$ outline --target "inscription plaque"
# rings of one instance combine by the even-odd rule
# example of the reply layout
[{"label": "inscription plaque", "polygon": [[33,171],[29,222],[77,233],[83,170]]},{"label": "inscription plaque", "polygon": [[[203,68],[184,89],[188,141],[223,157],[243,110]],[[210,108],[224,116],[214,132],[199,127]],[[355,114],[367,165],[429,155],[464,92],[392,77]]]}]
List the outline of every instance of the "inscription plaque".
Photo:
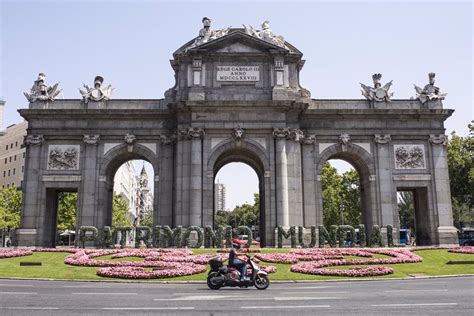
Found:
[{"label": "inscription plaque", "polygon": [[259,66],[217,66],[217,81],[232,82],[254,82],[259,81]]}]

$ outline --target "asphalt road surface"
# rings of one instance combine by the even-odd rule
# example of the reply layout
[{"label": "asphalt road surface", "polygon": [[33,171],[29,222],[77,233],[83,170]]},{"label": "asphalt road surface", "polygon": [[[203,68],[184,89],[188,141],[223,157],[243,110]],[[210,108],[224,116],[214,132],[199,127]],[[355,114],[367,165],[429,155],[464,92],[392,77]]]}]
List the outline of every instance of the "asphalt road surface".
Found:
[{"label": "asphalt road surface", "polygon": [[474,277],[369,281],[325,282],[299,283],[272,283],[267,290],[261,291],[255,289],[225,288],[218,290],[209,290],[205,284],[173,284],[41,281],[0,279],[0,315],[144,315],[292,315],[409,315],[474,315]]}]

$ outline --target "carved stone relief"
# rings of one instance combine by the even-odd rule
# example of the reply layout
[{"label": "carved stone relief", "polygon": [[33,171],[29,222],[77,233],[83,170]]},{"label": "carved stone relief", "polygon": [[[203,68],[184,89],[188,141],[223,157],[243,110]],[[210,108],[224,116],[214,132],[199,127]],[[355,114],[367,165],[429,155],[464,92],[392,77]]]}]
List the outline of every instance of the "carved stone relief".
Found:
[{"label": "carved stone relief", "polygon": [[395,167],[397,169],[425,169],[426,167],[425,156],[425,152],[424,145],[420,144],[408,144],[404,145],[394,145]]},{"label": "carved stone relief", "polygon": [[80,145],[49,145],[48,150],[48,161],[47,170],[79,170],[79,163]]}]

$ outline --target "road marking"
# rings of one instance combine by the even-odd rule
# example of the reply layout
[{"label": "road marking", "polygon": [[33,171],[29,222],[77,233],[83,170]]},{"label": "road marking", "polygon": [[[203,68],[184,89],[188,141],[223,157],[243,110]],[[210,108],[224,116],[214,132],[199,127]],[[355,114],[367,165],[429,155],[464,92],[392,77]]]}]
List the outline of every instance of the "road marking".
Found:
[{"label": "road marking", "polygon": [[193,307],[111,307],[107,308],[103,308],[103,310],[192,310],[195,308]]},{"label": "road marking", "polygon": [[153,301],[192,301],[220,299],[235,299],[256,300],[263,300],[274,299],[272,298],[262,298],[247,296],[240,296],[231,295],[227,296],[187,296],[179,298],[161,298],[153,299]]},{"label": "road marking", "polygon": [[0,295],[8,295],[6,294],[15,295],[35,295],[39,294],[36,292],[0,292]]},{"label": "road marking", "polygon": [[445,292],[448,290],[446,289],[416,289],[412,290],[387,290],[383,292],[390,293],[395,293],[412,292]]},{"label": "road marking", "polygon": [[244,309],[299,309],[318,308],[328,308],[332,306],[328,305],[316,305],[298,306],[292,305],[290,306],[242,306],[239,308]]},{"label": "road marking", "polygon": [[1,309],[16,310],[57,310],[60,308],[56,307],[4,307]]},{"label": "road marking", "polygon": [[19,285],[13,284],[0,284],[0,286],[16,287],[34,287],[34,285],[25,285],[17,284]]},{"label": "road marking", "polygon": [[408,303],[404,304],[386,304],[374,305],[370,305],[373,307],[396,307],[415,306],[448,306],[457,305],[457,303]]},{"label": "road marking", "polygon": [[343,299],[346,297],[274,297],[273,299],[276,301],[285,301],[292,300],[290,301],[297,300],[316,300],[335,299]]},{"label": "road marking", "polygon": [[325,286],[307,286],[305,287],[291,287],[291,289],[322,289],[331,288],[333,287]]},{"label": "road marking", "polygon": [[304,294],[312,294],[319,295],[324,294],[322,295],[331,294],[345,294],[349,292],[347,291],[336,291],[332,292],[279,292],[279,294],[294,294],[292,295],[299,294],[297,295]]},{"label": "road marking", "polygon": [[139,295],[136,293],[115,293],[97,292],[89,292],[85,293],[70,293],[73,295],[128,295],[126,296],[133,295]]}]

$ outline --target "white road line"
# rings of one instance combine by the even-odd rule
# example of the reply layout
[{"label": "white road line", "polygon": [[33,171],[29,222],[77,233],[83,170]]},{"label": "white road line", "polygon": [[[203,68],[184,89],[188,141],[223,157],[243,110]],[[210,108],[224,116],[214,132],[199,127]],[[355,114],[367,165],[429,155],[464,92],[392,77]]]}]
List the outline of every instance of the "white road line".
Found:
[{"label": "white road line", "polygon": [[128,295],[126,296],[133,295],[139,295],[136,293],[113,293],[97,292],[89,292],[85,293],[70,293],[73,295]]},{"label": "white road line", "polygon": [[25,285],[17,284],[19,285],[15,284],[0,284],[0,286],[16,287],[34,287],[34,285]]},{"label": "white road line", "polygon": [[242,306],[239,308],[244,309],[299,309],[318,308],[328,308],[332,306],[328,305],[318,305],[296,306],[292,305],[290,306]]},{"label": "white road line", "polygon": [[4,307],[1,309],[16,310],[57,310],[60,308],[56,307]]},{"label": "white road line", "polygon": [[421,306],[448,306],[457,305],[457,303],[407,303],[405,304],[388,304],[370,305],[373,307],[400,307]]},{"label": "white road line", "polygon": [[347,291],[341,291],[325,292],[327,291],[321,292],[317,292],[315,291],[311,292],[307,291],[309,292],[280,292],[277,294],[285,294],[294,295],[299,294],[297,295],[306,294],[322,295],[333,294],[345,294],[349,292]]},{"label": "white road line", "polygon": [[192,301],[211,300],[228,299],[235,300],[233,299],[252,300],[273,300],[273,298],[263,298],[244,296],[209,296],[211,297],[205,296],[187,296],[189,297],[173,298],[161,298],[153,299],[153,301]]},{"label": "white road line", "polygon": [[103,308],[103,310],[192,310],[195,308],[193,307],[111,307],[107,308]]},{"label": "white road line", "polygon": [[446,289],[415,289],[411,290],[387,290],[383,292],[390,293],[395,293],[412,292],[445,292],[448,290]]},{"label": "white road line", "polygon": [[327,300],[338,299],[345,299],[345,297],[274,297],[274,300],[277,301],[285,301],[304,300],[324,300],[329,299]]},{"label": "white road line", "polygon": [[35,292],[0,292],[0,295],[36,295],[39,293]]}]

